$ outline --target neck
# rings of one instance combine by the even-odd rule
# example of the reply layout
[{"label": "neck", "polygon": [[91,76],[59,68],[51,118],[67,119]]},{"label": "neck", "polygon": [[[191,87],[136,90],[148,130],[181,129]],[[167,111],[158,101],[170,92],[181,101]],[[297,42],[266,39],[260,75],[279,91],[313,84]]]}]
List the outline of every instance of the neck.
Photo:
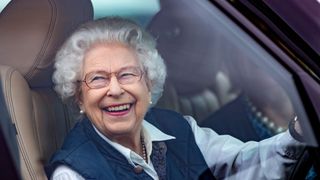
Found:
[{"label": "neck", "polygon": [[139,133],[130,134],[123,136],[125,135],[114,136],[111,138],[109,137],[110,140],[119,144],[133,151],[137,154],[140,155],[147,163],[147,152],[144,140],[144,137],[141,129],[137,131]]},{"label": "neck", "polygon": [[[130,149],[139,155],[147,162],[148,162],[147,155],[147,151],[146,149],[144,137],[142,133],[139,133],[139,137],[138,135],[133,141],[120,141],[123,143],[116,142]],[[129,142],[127,143],[124,142]]]},{"label": "neck", "polygon": [[122,145],[123,146],[130,149],[135,152],[139,152],[141,149],[141,143],[140,139],[141,135],[140,130],[139,133],[133,134],[135,135],[121,136],[115,137],[111,139],[112,141]]}]

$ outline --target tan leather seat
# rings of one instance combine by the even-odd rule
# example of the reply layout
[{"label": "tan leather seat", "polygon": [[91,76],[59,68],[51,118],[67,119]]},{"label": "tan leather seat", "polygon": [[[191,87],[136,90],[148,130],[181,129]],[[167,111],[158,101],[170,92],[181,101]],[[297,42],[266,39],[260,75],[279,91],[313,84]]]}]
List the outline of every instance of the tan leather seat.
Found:
[{"label": "tan leather seat", "polygon": [[73,119],[70,118],[69,112],[66,107],[59,99],[56,94],[52,89],[52,84],[51,77],[53,69],[53,59],[57,49],[76,26],[83,22],[93,18],[93,9],[90,0],[12,0],[2,12],[0,18],[0,77],[6,103],[12,122],[16,126],[20,160],[20,168],[22,179],[45,179],[43,168],[43,164],[46,163],[52,154],[61,144],[64,137],[72,125]]}]

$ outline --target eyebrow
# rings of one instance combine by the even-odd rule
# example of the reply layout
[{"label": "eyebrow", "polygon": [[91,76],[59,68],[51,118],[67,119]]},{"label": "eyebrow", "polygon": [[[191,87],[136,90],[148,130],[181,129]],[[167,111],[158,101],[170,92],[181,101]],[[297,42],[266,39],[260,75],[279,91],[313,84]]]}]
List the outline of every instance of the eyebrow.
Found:
[{"label": "eyebrow", "polygon": [[119,72],[120,71],[124,69],[131,68],[142,68],[139,66],[125,66],[123,67],[122,67],[119,69],[115,71],[109,72],[111,71],[106,71],[102,69],[101,70],[97,69],[98,70],[91,71],[87,73],[85,73],[85,75],[96,72],[105,72],[110,74],[111,73]]}]

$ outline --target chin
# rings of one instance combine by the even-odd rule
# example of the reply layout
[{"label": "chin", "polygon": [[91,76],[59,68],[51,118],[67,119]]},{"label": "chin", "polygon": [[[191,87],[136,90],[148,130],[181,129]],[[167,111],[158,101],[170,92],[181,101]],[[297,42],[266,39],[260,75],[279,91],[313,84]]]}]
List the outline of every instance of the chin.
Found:
[{"label": "chin", "polygon": [[135,132],[137,129],[135,128],[135,124],[128,122],[120,122],[110,125],[110,124],[104,128],[106,132],[103,133],[106,134],[113,136],[127,135],[135,133]]}]

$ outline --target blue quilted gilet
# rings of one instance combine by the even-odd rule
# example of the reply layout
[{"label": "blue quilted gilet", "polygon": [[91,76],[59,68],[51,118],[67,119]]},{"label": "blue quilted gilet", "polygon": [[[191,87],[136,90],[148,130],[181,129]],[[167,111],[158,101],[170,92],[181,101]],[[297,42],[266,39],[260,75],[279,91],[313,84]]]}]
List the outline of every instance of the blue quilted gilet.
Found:
[{"label": "blue quilted gilet", "polygon": [[[96,133],[88,119],[84,119],[76,124],[66,138],[62,148],[56,152],[45,169],[48,177],[50,177],[56,167],[63,164],[68,166],[76,171],[86,179],[106,179],[110,180],[123,179],[152,179],[148,174],[143,171],[138,173],[135,171],[134,167],[127,162],[126,158],[110,145],[106,142]],[[151,159],[160,179],[214,179],[195,141],[193,133],[187,121],[179,114],[172,111],[153,108],[149,110],[145,118],[149,122],[165,133],[177,138],[163,142],[153,142],[153,151],[151,155]]]}]

